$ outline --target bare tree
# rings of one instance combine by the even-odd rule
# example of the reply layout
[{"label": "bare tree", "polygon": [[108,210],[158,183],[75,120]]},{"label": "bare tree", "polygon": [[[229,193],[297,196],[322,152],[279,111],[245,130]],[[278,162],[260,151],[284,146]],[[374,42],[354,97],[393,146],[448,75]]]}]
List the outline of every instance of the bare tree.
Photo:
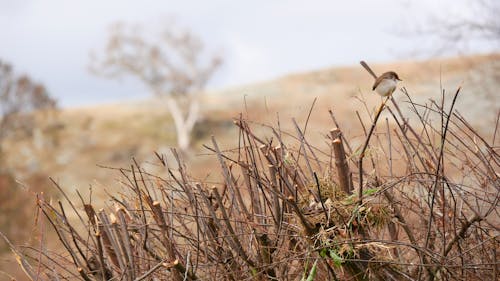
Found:
[{"label": "bare tree", "polygon": [[451,43],[463,41],[464,42],[470,41],[474,39],[482,40],[491,43],[497,50],[500,46],[500,19],[498,16],[500,13],[500,2],[495,0],[478,0],[474,1],[467,1],[472,12],[468,15],[462,15],[455,18],[440,18],[436,20],[435,24],[441,35]]},{"label": "bare tree", "polygon": [[[485,106],[489,110],[498,111],[499,97],[497,93],[500,82],[500,16],[500,0],[458,0],[456,1],[437,1],[441,6],[421,18],[417,17],[405,24],[401,25],[401,29],[395,31],[401,36],[409,39],[416,43],[414,48],[408,55],[422,58],[446,56],[452,55],[460,58],[460,62],[466,68],[461,79],[466,78],[469,85],[465,91],[474,91],[474,100],[470,101],[471,105],[477,104],[476,100],[485,101]],[[491,53],[488,55],[484,55],[485,59],[480,59],[473,55],[479,53]]]},{"label": "bare tree", "polygon": [[46,89],[42,84],[34,82],[31,78],[26,75],[16,76],[11,65],[0,60],[0,159],[3,140],[11,134],[18,131],[22,131],[30,135],[35,128],[34,117],[31,113],[36,110],[51,109],[56,109],[56,100],[49,95]]},{"label": "bare tree", "polygon": [[207,83],[222,63],[222,59],[218,56],[214,55],[207,59],[204,55],[204,46],[200,38],[195,35],[190,31],[168,26],[162,32],[159,41],[148,41],[138,28],[134,28],[117,23],[112,29],[105,49],[101,58],[94,56],[92,60],[91,70],[95,73],[106,77],[115,78],[126,74],[134,76],[144,83],[155,96],[164,98],[168,109],[174,121],[177,134],[177,142],[180,149],[185,151],[189,148],[191,140],[191,132],[199,117],[200,107],[200,96]]},{"label": "bare tree", "polygon": [[[20,175],[8,168],[6,157],[7,152],[3,150],[6,140],[17,136],[30,137],[36,135],[34,130],[39,129],[40,124],[38,121],[42,118],[35,118],[35,111],[53,112],[56,107],[56,100],[50,96],[43,85],[34,81],[26,75],[16,75],[11,64],[0,60],[0,229],[15,241],[22,241],[34,233],[25,230],[30,228],[32,220],[33,209],[25,203],[30,201],[31,194],[20,189],[16,179]],[[39,192],[47,190],[42,180],[47,177],[38,171],[28,175],[24,174],[23,181],[27,183],[31,192]],[[20,151],[9,151],[9,155],[15,155]],[[5,246],[0,245],[0,252],[7,250]]]},{"label": "bare tree", "polygon": [[417,55],[440,55],[448,53],[467,53],[474,49],[482,49],[486,51],[498,51],[500,47],[500,19],[498,16],[500,13],[500,2],[496,0],[478,0],[474,1],[466,0],[461,1],[454,1],[453,5],[468,7],[459,11],[453,11],[452,7],[444,13],[441,9],[435,14],[431,13],[421,20],[415,19],[409,26],[405,26],[397,32],[403,36],[419,37],[418,50],[415,51]]}]

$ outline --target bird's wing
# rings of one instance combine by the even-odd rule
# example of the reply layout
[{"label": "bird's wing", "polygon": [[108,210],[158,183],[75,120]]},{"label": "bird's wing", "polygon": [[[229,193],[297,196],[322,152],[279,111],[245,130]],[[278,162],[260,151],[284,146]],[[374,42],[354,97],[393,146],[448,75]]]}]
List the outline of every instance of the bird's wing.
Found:
[{"label": "bird's wing", "polygon": [[375,81],[373,85],[372,90],[375,90],[379,84],[380,84],[383,79],[383,77],[381,76],[379,77],[375,80]]}]

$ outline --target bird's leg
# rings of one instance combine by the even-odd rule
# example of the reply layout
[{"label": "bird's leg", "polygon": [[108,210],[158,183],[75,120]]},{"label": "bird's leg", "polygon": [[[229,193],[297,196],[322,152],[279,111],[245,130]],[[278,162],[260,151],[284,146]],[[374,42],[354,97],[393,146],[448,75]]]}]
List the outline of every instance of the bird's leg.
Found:
[{"label": "bird's leg", "polygon": [[385,106],[388,100],[391,96],[391,95],[388,96],[384,99],[386,100],[383,100],[376,114],[378,116],[381,112]]}]

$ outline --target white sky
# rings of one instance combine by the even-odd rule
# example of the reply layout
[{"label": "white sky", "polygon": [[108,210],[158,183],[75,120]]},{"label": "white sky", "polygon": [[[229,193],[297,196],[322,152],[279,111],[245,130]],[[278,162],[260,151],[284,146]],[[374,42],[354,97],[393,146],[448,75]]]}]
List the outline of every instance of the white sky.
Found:
[{"label": "white sky", "polygon": [[89,51],[103,49],[110,25],[118,21],[142,25],[146,28],[156,28],[170,16],[175,16],[179,25],[189,28],[202,37],[210,49],[222,53],[226,62],[208,87],[214,89],[250,83],[274,78],[290,73],[341,65],[354,65],[362,58],[372,63],[401,59],[419,47],[420,43],[414,38],[401,36],[395,33],[410,27],[415,21],[421,21],[431,14],[452,14],[467,11],[467,6],[448,6],[455,1],[396,1],[392,0],[376,1],[346,0],[338,1],[296,1],[262,0],[244,1],[226,0],[196,1],[192,0],[174,1],[89,0],[85,1],[51,0],[0,0],[0,58],[12,63],[17,73],[26,73],[38,81],[44,83],[52,95],[56,96],[62,106],[73,106],[127,99],[148,97],[147,89],[133,79],[109,80],[88,73]]}]

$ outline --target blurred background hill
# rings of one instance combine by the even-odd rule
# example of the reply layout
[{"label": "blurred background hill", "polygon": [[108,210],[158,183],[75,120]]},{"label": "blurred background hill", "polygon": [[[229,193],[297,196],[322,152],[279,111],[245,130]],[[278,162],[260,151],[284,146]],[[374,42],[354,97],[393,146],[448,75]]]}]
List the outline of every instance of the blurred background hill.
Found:
[{"label": "blurred background hill", "polygon": [[[158,98],[62,109],[58,113],[57,129],[46,131],[44,138],[51,139],[51,145],[37,148],[33,138],[12,138],[5,141],[6,161],[11,169],[15,170],[19,181],[36,171],[51,176],[71,193],[74,189],[87,190],[91,184],[97,193],[115,185],[117,173],[101,166],[118,168],[127,166],[133,157],[142,162],[155,162],[154,151],[166,153],[170,147],[175,147],[175,129],[166,109]],[[195,126],[193,151],[187,156],[191,172],[201,179],[211,172],[206,168],[209,157],[202,156],[210,152],[201,145],[209,143],[212,134],[227,148],[237,147],[237,129],[231,121],[240,114],[256,123],[275,125],[279,119],[285,130],[292,131],[291,118],[296,118],[299,123],[304,123],[315,98],[317,98],[309,124],[309,131],[323,141],[323,135],[334,126],[328,113],[331,108],[348,134],[359,134],[359,124],[354,111],[364,112],[363,105],[358,98],[364,95],[371,110],[379,104],[380,98],[371,92],[372,78],[360,65],[347,67],[323,69],[312,72],[291,74],[275,80],[210,92],[202,98],[203,110],[200,122]],[[416,103],[425,103],[430,98],[440,97],[441,88],[450,96],[460,85],[464,89],[459,99],[458,110],[476,126],[488,133],[488,129],[494,121],[500,102],[500,97],[496,91],[500,86],[500,79],[496,76],[500,67],[500,55],[493,54],[460,58],[438,59],[423,61],[405,61],[373,65],[375,72],[394,68],[403,79],[402,83]],[[407,99],[399,90],[395,95],[396,100],[403,102]],[[403,103],[402,110],[411,110]]]},{"label": "blurred background hill", "polygon": [[[232,121],[240,116],[249,120],[262,132],[268,132],[266,125],[279,126],[285,131],[293,131],[292,117],[302,126],[308,125],[308,134],[315,145],[325,144],[325,136],[334,125],[328,110],[333,110],[345,134],[355,138],[363,135],[358,116],[366,122],[381,99],[371,91],[372,78],[357,62],[365,59],[378,74],[392,69],[398,73],[412,100],[422,104],[450,96],[461,86],[457,109],[481,132],[490,137],[494,132],[490,129],[500,109],[500,6],[498,1],[390,1],[292,1],[286,4],[258,0],[243,4],[225,0],[205,2],[195,1],[89,1],[74,3],[60,0],[40,1],[0,1],[0,25],[5,27],[0,33],[0,63],[8,62],[13,75],[0,75],[0,230],[15,242],[37,243],[40,239],[34,205],[37,193],[57,200],[58,196],[50,177],[72,198],[78,191],[86,197],[92,189],[93,200],[99,201],[105,193],[120,191],[119,172],[114,168],[127,168],[134,159],[150,171],[160,171],[154,151],[172,158],[169,148],[179,146],[179,125],[167,104],[171,96],[186,113],[197,100],[199,107],[193,128],[186,129],[191,138],[189,148],[182,152],[191,173],[197,179],[217,180],[219,176],[210,169],[214,159],[204,146],[214,134],[224,150],[238,147],[238,132]],[[0,280],[8,275],[2,273],[14,263],[6,245],[0,240]],[[408,99],[399,89],[394,95],[403,110],[412,110],[404,104]],[[119,24],[129,27],[122,38],[114,36]],[[120,43],[128,41],[133,43],[120,50]],[[178,55],[175,60],[165,55],[173,52]]]}]

